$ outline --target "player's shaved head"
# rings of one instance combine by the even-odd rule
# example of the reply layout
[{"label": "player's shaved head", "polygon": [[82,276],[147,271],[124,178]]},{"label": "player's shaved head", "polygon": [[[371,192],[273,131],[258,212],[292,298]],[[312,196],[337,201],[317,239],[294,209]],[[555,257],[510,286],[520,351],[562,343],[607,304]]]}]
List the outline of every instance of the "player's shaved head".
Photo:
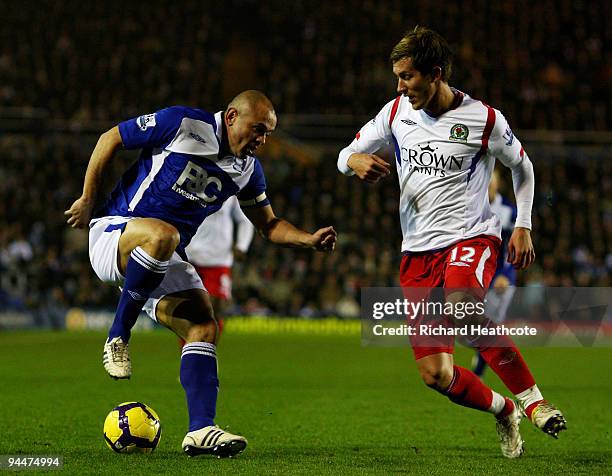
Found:
[{"label": "player's shaved head", "polygon": [[230,101],[224,116],[230,150],[238,157],[245,157],[249,155],[253,155],[257,148],[265,143],[266,137],[275,129],[277,120],[273,105],[267,96],[258,90],[246,90],[239,94]]},{"label": "player's shaved head", "polygon": [[244,113],[253,112],[261,108],[270,111],[274,111],[273,105],[269,98],[263,93],[257,90],[247,90],[240,93],[231,100],[227,109],[234,108],[240,112],[238,113]]}]

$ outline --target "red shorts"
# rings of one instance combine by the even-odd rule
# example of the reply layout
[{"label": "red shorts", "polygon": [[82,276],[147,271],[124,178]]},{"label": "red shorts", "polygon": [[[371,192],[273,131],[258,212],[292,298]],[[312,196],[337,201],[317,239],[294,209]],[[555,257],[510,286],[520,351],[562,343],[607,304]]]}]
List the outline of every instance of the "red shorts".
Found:
[{"label": "red shorts", "polygon": [[223,300],[227,300],[231,299],[232,279],[231,268],[227,267],[211,267],[195,266],[196,271],[202,280],[206,289],[210,295]]},{"label": "red shorts", "polygon": [[[497,259],[501,244],[501,240],[496,237],[488,235],[482,235],[462,241],[443,249],[435,251],[408,253],[403,257],[400,267],[400,283],[403,288],[412,288],[421,287],[432,288],[439,287],[447,289],[452,288],[460,288],[464,291],[468,291],[478,299],[483,299],[496,270]],[[411,342],[416,359],[439,353],[453,353],[454,347],[454,336],[411,336]],[[436,323],[440,325],[455,327],[451,317],[441,317]],[[409,293],[411,299],[426,299],[429,295],[426,290],[424,296],[414,296],[415,291],[406,290],[404,294]],[[420,321],[418,317],[411,323],[418,325]]]}]

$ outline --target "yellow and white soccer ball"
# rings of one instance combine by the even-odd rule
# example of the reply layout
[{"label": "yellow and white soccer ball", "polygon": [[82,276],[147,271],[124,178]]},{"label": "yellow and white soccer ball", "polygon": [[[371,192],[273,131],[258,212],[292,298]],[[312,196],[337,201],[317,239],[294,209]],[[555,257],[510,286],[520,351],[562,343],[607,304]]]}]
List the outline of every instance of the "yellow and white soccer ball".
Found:
[{"label": "yellow and white soccer ball", "polygon": [[126,402],[118,405],[107,415],[104,424],[104,437],[109,448],[119,453],[150,453],[155,449],[159,442],[161,435],[161,424],[158,416],[155,411],[144,403],[136,402]]}]

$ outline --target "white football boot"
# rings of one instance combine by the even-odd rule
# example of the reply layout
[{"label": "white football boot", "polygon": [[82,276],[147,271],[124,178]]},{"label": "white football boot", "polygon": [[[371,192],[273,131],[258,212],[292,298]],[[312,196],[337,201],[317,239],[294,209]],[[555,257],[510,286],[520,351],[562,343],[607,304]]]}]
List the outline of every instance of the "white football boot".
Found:
[{"label": "white football boot", "polygon": [[103,358],[103,364],[105,369],[113,379],[129,379],[131,375],[131,364],[128,346],[128,343],[124,343],[121,337],[116,337],[111,340],[107,340],[104,345]]},{"label": "white football boot", "polygon": [[521,418],[521,413],[518,404],[515,402],[513,411],[507,416],[497,420],[496,427],[500,442],[502,453],[506,458],[517,458],[521,456],[524,450],[523,445],[523,441],[519,429]]},{"label": "white football boot", "polygon": [[205,454],[211,454],[219,458],[232,457],[243,451],[247,445],[247,440],[241,436],[232,434],[221,429],[216,426],[208,426],[198,430],[187,433],[182,443],[183,451],[189,456],[195,456]]},{"label": "white football boot", "polygon": [[557,408],[545,400],[543,400],[536,406],[531,415],[531,420],[537,428],[557,439],[560,431],[567,429],[565,417],[563,415]]}]

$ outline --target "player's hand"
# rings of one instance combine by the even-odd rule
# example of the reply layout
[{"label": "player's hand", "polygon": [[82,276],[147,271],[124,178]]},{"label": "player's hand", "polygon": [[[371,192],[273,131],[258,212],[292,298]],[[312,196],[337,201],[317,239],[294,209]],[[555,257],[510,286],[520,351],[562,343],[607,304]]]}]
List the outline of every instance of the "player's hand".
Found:
[{"label": "player's hand", "polygon": [[514,230],[508,244],[508,256],[507,261],[516,269],[525,269],[535,261],[535,253],[529,230],[525,228],[517,227]]},{"label": "player's hand", "polygon": [[312,236],[312,248],[318,251],[334,251],[337,238],[337,233],[333,227],[329,225],[329,227],[318,229]]},{"label": "player's hand", "polygon": [[354,153],[349,158],[347,164],[355,173],[359,178],[369,183],[376,183],[381,179],[391,174],[390,164],[381,158],[373,154],[366,154]]},{"label": "player's hand", "polygon": [[84,228],[88,226],[93,211],[94,201],[88,198],[82,196],[73,203],[69,209],[64,212],[64,215],[68,216],[67,223],[73,228]]}]

